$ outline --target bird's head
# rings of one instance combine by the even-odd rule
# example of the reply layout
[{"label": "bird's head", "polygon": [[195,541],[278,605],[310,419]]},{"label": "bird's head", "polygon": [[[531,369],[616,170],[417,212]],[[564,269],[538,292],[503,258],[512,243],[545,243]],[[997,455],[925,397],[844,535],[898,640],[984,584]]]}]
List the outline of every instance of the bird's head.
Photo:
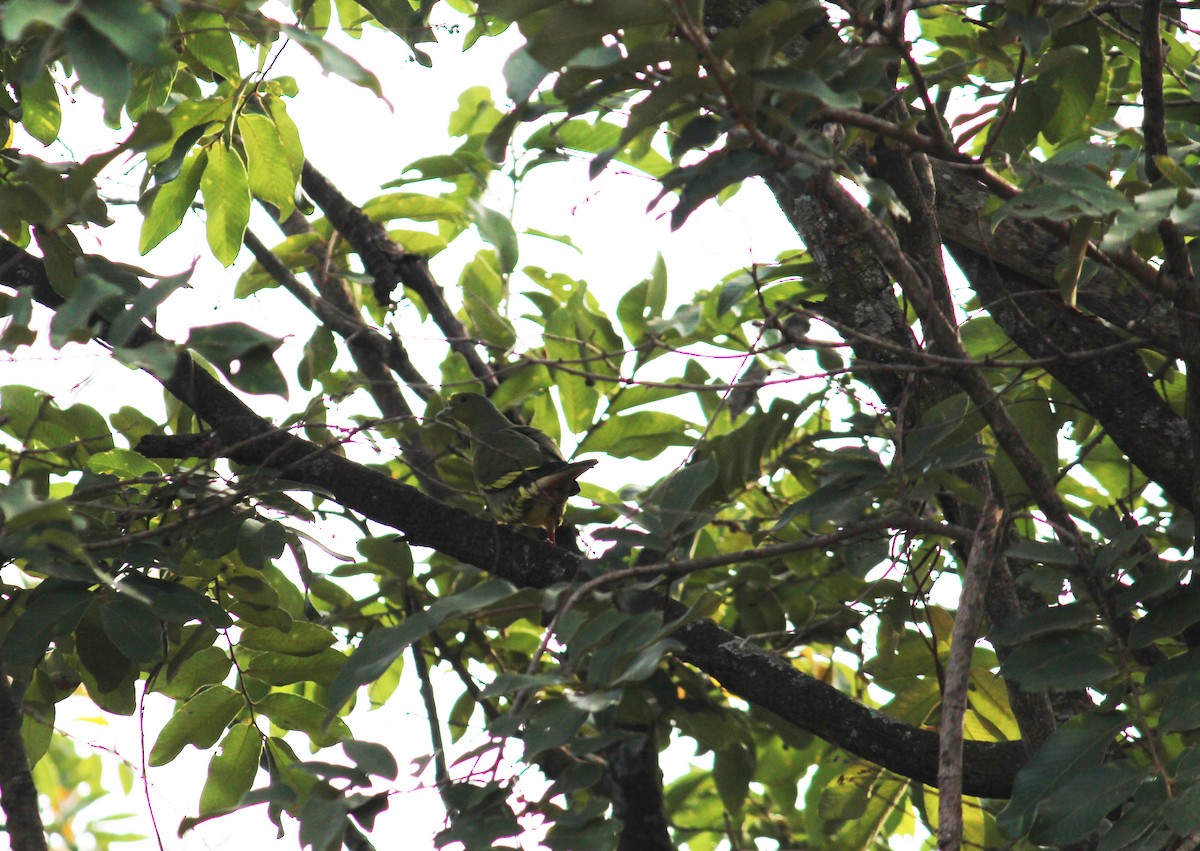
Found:
[{"label": "bird's head", "polygon": [[473,433],[495,429],[509,428],[513,425],[484,395],[474,392],[462,392],[452,396],[444,409],[438,413],[437,419],[444,422],[450,419],[457,422]]}]

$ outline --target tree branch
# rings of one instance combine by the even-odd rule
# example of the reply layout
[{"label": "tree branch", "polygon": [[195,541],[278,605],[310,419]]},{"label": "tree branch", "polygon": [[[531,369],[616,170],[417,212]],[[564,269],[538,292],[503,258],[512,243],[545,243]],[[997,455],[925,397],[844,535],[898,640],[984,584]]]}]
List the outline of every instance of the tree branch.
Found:
[{"label": "tree branch", "polygon": [[383,227],[371,221],[361,210],[342,195],[335,186],[309,163],[304,162],[301,185],[360,256],[368,273],[375,279],[375,291],[380,304],[384,306],[396,282],[400,282],[419,296],[452,349],[463,357],[471,372],[490,392],[499,384],[490,367],[481,359],[468,332],[447,304],[442,289],[430,275],[425,259],[407,251],[390,239]]},{"label": "tree branch", "polygon": [[[421,492],[279,429],[256,414],[222,383],[182,352],[170,377],[162,380],[164,387],[214,429],[223,445],[235,447],[228,456],[243,464],[266,465],[285,472],[289,479],[328,494],[345,508],[403,533],[410,545],[433,548],[521,587],[544,588],[577,574],[582,561],[573,554],[437,502]],[[784,659],[704,619],[688,623],[675,634],[684,646],[676,655],[719,681],[725,688],[832,743],[903,776],[931,784],[937,783],[937,735],[865,707],[831,686],[805,674]],[[1007,797],[1025,754],[1021,742],[966,742],[964,793],[995,798]],[[12,245],[0,242],[0,264],[9,257],[20,270],[16,277],[32,286],[35,298],[48,307],[57,308],[63,300],[48,284],[41,262]],[[688,609],[674,600],[658,600],[668,620],[682,619]],[[128,343],[131,347],[164,340],[144,325]]]},{"label": "tree branch", "polygon": [[38,791],[34,784],[22,736],[23,711],[14,698],[2,659],[0,659],[0,805],[5,815],[5,831],[9,836],[13,851],[44,851],[47,845],[38,807]]},{"label": "tree branch", "polygon": [[1003,512],[997,504],[989,499],[983,506],[967,562],[946,666],[939,726],[939,800],[938,851],[959,851],[962,841],[963,722],[967,706],[973,654],[983,611],[984,598],[994,567],[1000,556],[998,545],[1004,544],[1000,529]]}]

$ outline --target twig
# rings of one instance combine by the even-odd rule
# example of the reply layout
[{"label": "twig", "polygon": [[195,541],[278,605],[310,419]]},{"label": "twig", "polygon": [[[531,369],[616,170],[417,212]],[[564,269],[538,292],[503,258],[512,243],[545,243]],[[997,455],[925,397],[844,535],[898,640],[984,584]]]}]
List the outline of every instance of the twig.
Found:
[{"label": "twig", "polygon": [[962,843],[962,797],[964,721],[975,641],[983,614],[984,595],[1004,537],[999,533],[1003,512],[990,497],[982,508],[967,562],[946,665],[939,730],[939,761],[938,776],[939,796],[938,851],[959,851]]}]

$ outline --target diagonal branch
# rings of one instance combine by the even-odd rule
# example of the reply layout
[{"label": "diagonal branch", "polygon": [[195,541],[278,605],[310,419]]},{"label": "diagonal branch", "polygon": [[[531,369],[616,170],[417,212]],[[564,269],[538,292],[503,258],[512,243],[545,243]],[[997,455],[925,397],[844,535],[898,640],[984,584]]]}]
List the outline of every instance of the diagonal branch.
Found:
[{"label": "diagonal branch", "polygon": [[[839,185],[830,172],[813,180],[815,194],[858,230],[916,307],[926,334],[937,343],[943,352],[962,359],[969,359],[955,327],[937,303],[926,279],[902,252],[892,233]],[[989,382],[977,367],[965,366],[955,371],[955,376],[988,423],[1000,444],[1009,455],[1037,503],[1064,543],[1074,548],[1083,545],[1084,541],[1068,508],[1056,488],[1054,481],[1034,452]]]},{"label": "diagonal branch", "polygon": [[[373,521],[399,530],[411,545],[435,549],[521,587],[544,588],[574,576],[582,565],[581,558],[544,542],[534,540],[441,503],[413,488],[301,439],[263,419],[183,351],[170,377],[162,380],[164,387],[208,424],[233,460],[283,470],[291,480],[325,493],[345,507]],[[901,775],[932,785],[937,783],[937,735],[860,704],[837,689],[796,669],[790,662],[704,619],[689,622],[674,635],[683,645],[676,655],[720,682],[727,690],[844,749]],[[1026,758],[1021,742],[966,742],[965,749],[964,793],[994,798],[1008,797],[1015,775]],[[38,302],[56,309],[63,300],[49,285],[41,261],[9,243],[0,242],[0,264],[7,282],[30,285]],[[676,601],[660,598],[650,605],[660,606],[669,620],[682,620],[688,609]],[[144,325],[127,344],[133,346],[165,341]]]},{"label": "diagonal branch", "polygon": [[352,204],[327,178],[306,161],[302,174],[302,186],[361,258],[367,271],[374,279],[374,288],[381,305],[385,303],[396,283],[401,283],[417,294],[453,350],[463,357],[473,375],[491,392],[499,383],[491,368],[481,359],[467,330],[448,305],[442,289],[433,278],[423,257],[407,251],[393,241],[383,227],[371,221],[360,208]]},{"label": "diagonal branch", "polygon": [[361,318],[338,307],[329,300],[311,292],[290,271],[251,231],[246,230],[243,241],[270,276],[310,311],[328,328],[344,339],[356,364],[365,377],[366,388],[384,417],[397,424],[402,435],[400,443],[405,458],[427,491],[437,497],[446,498],[451,492],[440,480],[432,457],[418,437],[409,437],[404,426],[415,421],[415,415],[387,371],[389,367],[407,381],[414,377],[424,384],[403,351],[364,323]]}]

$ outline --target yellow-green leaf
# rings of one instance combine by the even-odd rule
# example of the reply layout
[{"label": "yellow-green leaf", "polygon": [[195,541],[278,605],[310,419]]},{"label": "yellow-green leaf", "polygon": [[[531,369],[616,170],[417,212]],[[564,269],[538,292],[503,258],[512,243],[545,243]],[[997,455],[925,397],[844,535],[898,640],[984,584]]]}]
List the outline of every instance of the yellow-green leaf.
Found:
[{"label": "yellow-green leaf", "polygon": [[289,215],[294,207],[296,178],[291,168],[279,131],[273,121],[265,115],[249,113],[242,115],[237,121],[246,153],[249,184],[251,193],[278,208],[282,217]]},{"label": "yellow-green leaf", "polygon": [[227,267],[232,264],[238,255],[249,218],[251,198],[246,168],[240,156],[222,141],[218,141],[209,149],[207,163],[200,181],[200,190],[204,200],[207,217],[206,232],[209,245],[218,261]]}]

